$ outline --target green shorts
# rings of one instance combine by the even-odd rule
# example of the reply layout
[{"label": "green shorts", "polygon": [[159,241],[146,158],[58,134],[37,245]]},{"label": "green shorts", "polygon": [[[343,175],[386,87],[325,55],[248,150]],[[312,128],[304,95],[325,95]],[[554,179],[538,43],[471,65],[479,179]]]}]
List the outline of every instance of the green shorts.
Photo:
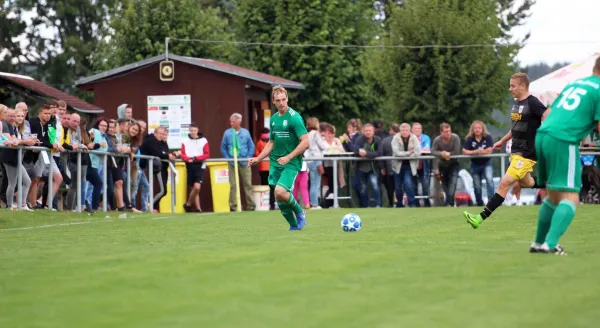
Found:
[{"label": "green shorts", "polygon": [[582,179],[582,171],[578,145],[557,139],[545,133],[538,133],[536,137],[535,148],[536,148],[538,176],[538,183],[545,183],[548,190],[579,193]]},{"label": "green shorts", "polygon": [[293,191],[295,180],[299,172],[296,168],[284,167],[276,167],[271,164],[269,171],[268,184],[273,188],[276,186],[280,186],[289,192]]}]

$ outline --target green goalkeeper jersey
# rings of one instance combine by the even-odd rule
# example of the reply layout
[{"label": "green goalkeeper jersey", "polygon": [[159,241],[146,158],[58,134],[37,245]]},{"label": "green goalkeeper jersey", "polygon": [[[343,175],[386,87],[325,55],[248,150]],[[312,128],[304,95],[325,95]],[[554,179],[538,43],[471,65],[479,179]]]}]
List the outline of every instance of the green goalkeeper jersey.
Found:
[{"label": "green goalkeeper jersey", "polygon": [[302,154],[294,158],[284,166],[280,165],[277,161],[280,157],[283,157],[289,154],[299,145],[301,136],[308,133],[307,132],[302,116],[290,107],[282,116],[277,112],[271,117],[270,124],[271,128],[270,133],[270,140],[272,140],[274,144],[273,148],[270,154],[270,165],[277,167],[292,167],[300,171],[302,167]]},{"label": "green goalkeeper jersey", "polygon": [[587,136],[589,135],[600,119],[600,77],[594,76],[590,76],[585,78],[577,80],[567,85],[551,106],[551,111],[540,127],[538,132],[546,133],[557,139],[565,141],[573,144],[577,144]]}]

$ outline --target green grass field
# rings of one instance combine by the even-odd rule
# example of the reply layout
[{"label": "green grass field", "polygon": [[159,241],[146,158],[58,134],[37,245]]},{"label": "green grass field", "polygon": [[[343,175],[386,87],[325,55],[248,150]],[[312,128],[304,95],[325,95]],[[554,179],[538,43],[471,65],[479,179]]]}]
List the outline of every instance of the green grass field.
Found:
[{"label": "green grass field", "polygon": [[347,210],[309,211],[308,224],[303,232],[289,232],[278,212],[264,213],[177,215],[131,215],[126,219],[111,218],[45,211],[29,214],[4,211],[0,212],[0,327],[351,327],[600,327],[600,283],[600,207],[582,206],[566,236],[561,241],[570,255],[528,254],[528,248],[536,228],[537,207],[503,207],[476,231],[462,220],[461,208],[355,210],[365,225],[359,233],[343,233],[338,222]]}]

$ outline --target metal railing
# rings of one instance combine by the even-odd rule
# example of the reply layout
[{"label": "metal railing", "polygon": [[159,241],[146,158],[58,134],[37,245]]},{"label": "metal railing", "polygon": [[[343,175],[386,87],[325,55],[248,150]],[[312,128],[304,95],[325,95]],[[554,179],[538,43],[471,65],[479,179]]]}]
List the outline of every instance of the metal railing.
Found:
[{"label": "metal railing", "polygon": [[[304,161],[333,161],[333,208],[339,208],[339,199],[348,199],[352,197],[338,197],[338,161],[376,161],[399,160],[435,160],[441,158],[431,155],[424,155],[416,157],[409,157],[382,156],[371,159],[360,157],[355,157],[353,153],[340,153],[336,154],[327,154],[322,157],[304,158]],[[450,159],[470,159],[493,158],[500,158],[501,171],[503,175],[506,170],[506,159],[510,157],[510,154],[506,153],[491,153],[493,154],[473,155],[454,155],[450,156]],[[206,162],[232,162],[235,160],[231,158],[211,158],[206,160]],[[600,156],[600,151],[584,151],[579,152],[581,156],[588,155]],[[238,158],[238,162],[247,162],[250,158]],[[269,161],[269,159],[267,158],[262,161]]]},{"label": "metal railing", "polygon": [[[134,155],[123,153],[112,153],[94,150],[79,151],[70,151],[66,150],[60,153],[77,154],[77,188],[76,192],[77,204],[76,211],[80,213],[82,208],[81,199],[82,192],[81,159],[82,153],[94,154],[103,157],[102,184],[103,195],[102,204],[102,211],[106,213],[108,204],[107,193],[107,161],[109,156],[121,158],[132,158],[150,160],[158,159],[165,163],[170,163],[170,161],[151,156],[141,155]],[[0,144],[0,149],[17,149],[17,193],[17,210],[22,210],[23,200],[23,194],[22,190],[23,184],[22,178],[23,174],[23,150],[44,152],[48,153],[49,163],[44,165],[49,166],[48,183],[48,204],[52,205],[54,196],[52,192],[53,187],[52,168],[56,164],[52,155],[52,150],[45,147],[29,146],[7,147]],[[154,191],[153,181],[154,175],[152,162],[148,164],[149,186],[149,197],[148,201],[151,206],[153,205]],[[171,212],[174,213],[176,196],[175,185],[175,178],[176,172],[172,168],[171,173]],[[127,160],[127,184],[126,189],[127,195],[131,200],[131,162]],[[167,186],[163,184],[165,194]]]},{"label": "metal railing", "polygon": [[[354,162],[359,161],[415,160],[434,160],[440,158],[430,155],[424,155],[416,157],[406,157],[384,156],[373,158],[356,157],[351,153],[339,153],[337,154],[327,154],[322,157],[304,158],[304,161],[331,161],[333,170],[333,208],[339,208],[339,200],[351,197],[346,197],[342,198],[338,196],[338,162],[350,161]],[[29,146],[7,147],[0,144],[0,148],[7,149],[17,149],[18,153],[17,167],[18,169],[18,190],[17,209],[21,211],[23,202],[22,185],[23,150],[39,151],[43,151],[48,153],[50,169],[48,181],[48,204],[52,204],[53,198],[52,189],[53,185],[52,172],[52,167],[54,160],[50,149],[43,147]],[[492,158],[499,158],[501,165],[501,172],[506,172],[506,159],[511,155],[506,153],[493,153],[484,155],[454,155],[449,157],[452,159],[469,159]],[[68,153],[77,153],[77,212],[81,212],[81,199],[82,185],[80,170],[81,172],[81,155],[83,151],[64,151]],[[103,157],[103,167],[107,167],[107,160],[109,156],[121,158],[130,158],[132,155],[123,153],[112,153],[94,150],[85,151],[85,152]],[[175,212],[176,193],[175,180],[176,171],[172,165],[171,170],[171,213]],[[149,205],[153,205],[154,192],[153,181],[154,175],[152,163],[150,161],[148,166],[149,184]],[[102,211],[107,212],[107,170],[103,169],[102,177],[103,185]],[[131,162],[127,160],[127,184],[126,189],[127,195],[131,200]],[[205,162],[234,162],[233,158],[209,158]],[[133,155],[136,158],[152,161],[160,158],[156,157],[143,155]],[[589,155],[600,156],[600,151],[590,151],[582,150],[580,155]],[[247,162],[250,158],[238,158],[238,162]],[[171,164],[176,161],[160,159],[162,162]],[[268,157],[262,161],[269,162]],[[165,194],[167,186],[163,186]]]}]

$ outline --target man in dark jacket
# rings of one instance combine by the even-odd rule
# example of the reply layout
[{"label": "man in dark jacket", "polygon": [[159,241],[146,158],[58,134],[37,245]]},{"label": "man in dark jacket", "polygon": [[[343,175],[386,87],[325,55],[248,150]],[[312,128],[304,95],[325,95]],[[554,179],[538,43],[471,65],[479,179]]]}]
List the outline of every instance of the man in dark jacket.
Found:
[{"label": "man in dark jacket", "polygon": [[[159,127],[153,133],[145,137],[140,148],[141,155],[154,156],[164,160],[173,160],[176,158],[171,154],[169,152],[169,148],[167,143],[168,133],[165,127]],[[153,205],[155,212],[159,210],[159,206],[160,200],[166,195],[166,187],[168,176],[168,164],[160,161],[160,165],[154,165],[159,163],[158,161],[141,160],[140,165],[141,169],[147,169],[149,165],[153,165],[153,173],[159,185],[159,192],[154,196]],[[152,178],[148,180],[152,182]]]},{"label": "man in dark jacket", "polygon": [[[381,166],[378,161],[360,160],[362,161],[357,161],[355,175],[357,176],[360,185],[359,190],[359,199],[360,207],[369,207],[369,199],[367,183],[371,184],[375,206],[380,208],[382,205],[378,177]],[[374,128],[372,124],[366,124],[364,127],[364,134],[358,137],[354,144],[355,148],[354,154],[359,157],[372,159],[381,156],[381,140],[374,135]]]},{"label": "man in dark jacket", "polygon": [[[382,179],[381,183],[385,186],[389,202],[389,207],[394,207],[394,195],[395,187],[394,172],[392,169],[392,160],[385,160],[387,161],[380,162],[382,167],[381,169]],[[395,135],[400,132],[400,126],[395,123],[390,126],[389,135],[382,140],[381,145],[382,151],[381,156],[393,156],[392,141]],[[396,195],[399,200],[403,198],[403,195]]]}]

